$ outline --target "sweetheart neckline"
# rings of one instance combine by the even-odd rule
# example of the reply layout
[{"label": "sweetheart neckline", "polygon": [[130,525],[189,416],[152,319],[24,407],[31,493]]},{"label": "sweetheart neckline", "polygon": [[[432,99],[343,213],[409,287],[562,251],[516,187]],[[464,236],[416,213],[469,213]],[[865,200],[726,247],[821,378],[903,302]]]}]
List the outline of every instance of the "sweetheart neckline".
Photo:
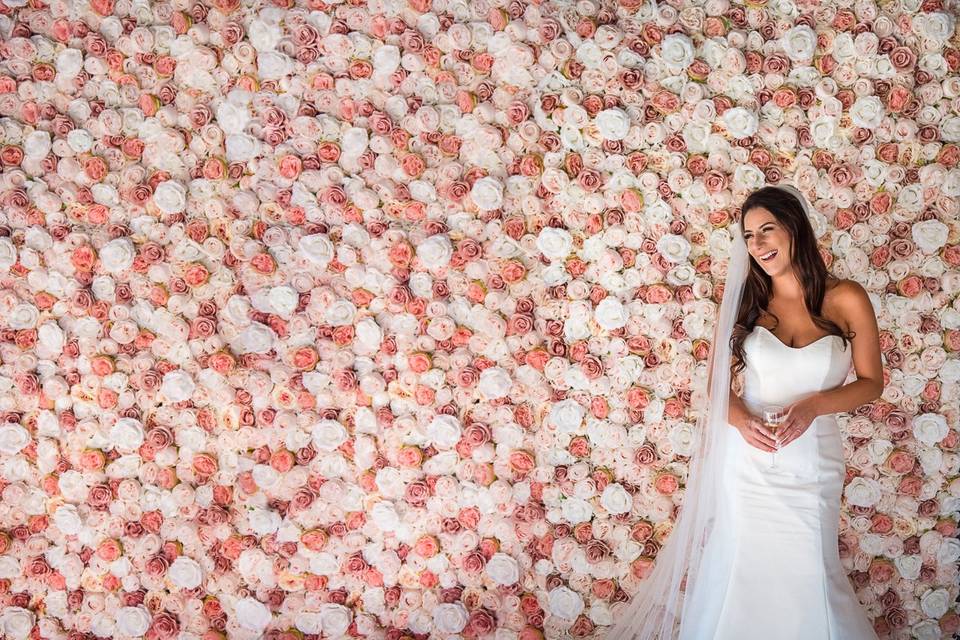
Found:
[{"label": "sweetheart neckline", "polygon": [[808,344],[801,347],[792,347],[784,343],[771,331],[765,327],[758,324],[756,327],[763,329],[771,336],[775,339],[775,341],[785,348],[797,351],[805,349],[825,339],[832,337],[837,338],[841,338],[841,336],[834,334],[827,334]]}]

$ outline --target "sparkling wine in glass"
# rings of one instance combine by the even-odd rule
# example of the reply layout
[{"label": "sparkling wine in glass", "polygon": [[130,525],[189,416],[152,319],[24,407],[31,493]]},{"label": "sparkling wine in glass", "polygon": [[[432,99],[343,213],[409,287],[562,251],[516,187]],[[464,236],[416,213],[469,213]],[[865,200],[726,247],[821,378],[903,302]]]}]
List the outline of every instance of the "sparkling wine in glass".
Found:
[{"label": "sparkling wine in glass", "polygon": [[[765,427],[775,434],[785,420],[785,406],[771,404],[762,407],[762,421]],[[777,468],[775,455],[775,451],[771,453],[771,464],[770,468]]]}]

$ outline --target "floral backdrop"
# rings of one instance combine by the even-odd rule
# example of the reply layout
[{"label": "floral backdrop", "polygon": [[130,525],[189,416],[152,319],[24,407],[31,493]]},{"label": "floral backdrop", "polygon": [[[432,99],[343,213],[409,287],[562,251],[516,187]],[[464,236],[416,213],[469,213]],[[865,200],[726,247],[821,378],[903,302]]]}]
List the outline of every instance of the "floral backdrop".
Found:
[{"label": "floral backdrop", "polygon": [[471,638],[601,637],[649,569],[679,512],[735,214],[746,193],[767,183],[794,183],[817,209],[812,221],[829,269],[867,288],[879,317],[886,386],[882,398],[841,417],[848,463],[840,541],[843,564],[880,638],[946,639],[958,631],[960,336],[960,41],[950,0],[729,1],[317,0],[1,0],[0,5],[0,485],[0,634],[5,638]]}]

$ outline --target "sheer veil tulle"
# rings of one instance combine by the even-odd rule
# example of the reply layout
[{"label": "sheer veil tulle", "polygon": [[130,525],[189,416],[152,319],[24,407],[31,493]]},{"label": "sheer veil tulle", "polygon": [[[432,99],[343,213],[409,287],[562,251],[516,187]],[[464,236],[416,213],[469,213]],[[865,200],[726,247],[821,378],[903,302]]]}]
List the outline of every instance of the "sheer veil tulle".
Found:
[{"label": "sheer veil tulle", "polygon": [[[683,620],[697,616],[697,611],[687,611],[684,596],[686,586],[695,584],[706,544],[715,521],[721,500],[719,493],[720,468],[725,457],[725,438],[720,437],[728,426],[731,350],[730,341],[736,321],[749,266],[749,256],[742,232],[742,222],[738,221],[729,226],[732,239],[722,299],[709,361],[708,395],[696,394],[708,405],[700,410],[696,431],[697,442],[690,463],[686,488],[678,519],[665,544],[656,557],[652,573],[644,579],[630,601],[612,609],[614,624],[604,636],[604,640],[674,640],[679,636]],[[809,206],[801,193],[790,185],[776,185],[798,199],[809,217]]]}]

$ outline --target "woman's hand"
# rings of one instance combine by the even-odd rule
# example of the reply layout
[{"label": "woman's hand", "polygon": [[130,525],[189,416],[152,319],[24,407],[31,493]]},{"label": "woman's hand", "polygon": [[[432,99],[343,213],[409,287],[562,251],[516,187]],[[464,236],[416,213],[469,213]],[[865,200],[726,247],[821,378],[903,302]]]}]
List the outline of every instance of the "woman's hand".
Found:
[{"label": "woman's hand", "polygon": [[813,421],[820,413],[815,396],[810,396],[785,407],[786,418],[778,430],[781,449],[798,438],[807,430]]},{"label": "woman's hand", "polygon": [[765,427],[760,419],[751,415],[743,426],[734,425],[747,443],[754,447],[766,452],[776,452],[777,439],[771,431]]}]

